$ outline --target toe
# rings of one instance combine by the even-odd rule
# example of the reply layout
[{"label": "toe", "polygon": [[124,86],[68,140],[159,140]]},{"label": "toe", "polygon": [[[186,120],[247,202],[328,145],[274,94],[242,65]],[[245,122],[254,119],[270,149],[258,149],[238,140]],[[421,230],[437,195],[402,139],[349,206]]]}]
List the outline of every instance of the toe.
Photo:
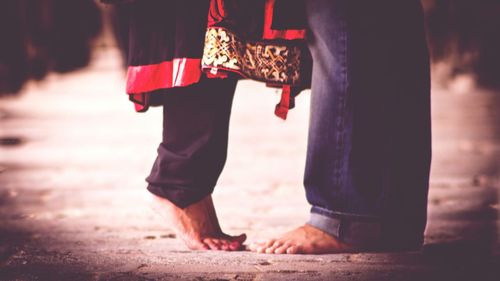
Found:
[{"label": "toe", "polygon": [[220,249],[225,251],[229,250],[230,246],[230,241],[222,239],[218,241],[219,245],[220,245]]},{"label": "toe", "polygon": [[232,241],[232,242],[235,241],[242,243],[247,239],[247,237],[245,233],[243,233],[239,235],[234,236],[223,233],[222,234],[221,236],[223,240],[224,239]]},{"label": "toe", "polygon": [[287,249],[291,247],[292,246],[288,243],[285,243],[280,246],[276,248],[275,247],[274,253],[277,254],[283,254],[287,253]]},{"label": "toe", "polygon": [[257,252],[259,247],[260,247],[265,243],[261,242],[253,242],[255,243],[251,243],[248,247],[249,250],[255,252]]},{"label": "toe", "polygon": [[237,251],[243,248],[244,247],[243,244],[237,241],[232,241],[234,242],[229,243],[229,250],[232,251]]},{"label": "toe", "polygon": [[258,246],[256,250],[258,253],[265,253],[266,247],[267,249],[266,244],[262,244]]},{"label": "toe", "polygon": [[224,241],[226,246],[228,246],[223,250],[234,251],[242,249],[243,243],[247,238],[246,234],[244,233],[236,236],[226,235],[228,234],[222,234],[222,236],[221,240]]},{"label": "toe", "polygon": [[234,242],[237,242],[241,244],[242,243],[247,239],[247,237],[245,233],[243,233],[237,236],[232,236],[232,239],[230,239]]},{"label": "toe", "polygon": [[221,250],[221,246],[219,241],[217,239],[207,238],[203,240],[204,244],[207,245],[210,250]]},{"label": "toe", "polygon": [[276,241],[275,239],[272,239],[265,242],[258,243],[254,243],[250,248],[252,251],[260,253],[266,253],[266,249],[270,248]]},{"label": "toe", "polygon": [[262,244],[257,248],[257,252],[262,253],[267,253],[267,249],[268,249],[277,241],[274,239],[272,239]]},{"label": "toe", "polygon": [[245,242],[247,238],[247,237],[245,233],[243,233],[238,236],[234,236],[232,240],[229,245],[229,249],[234,251],[239,250],[243,247],[244,240]]},{"label": "toe", "polygon": [[296,245],[293,245],[289,247],[286,250],[286,254],[299,254],[300,252],[300,247]]},{"label": "toe", "polygon": [[240,249],[242,245],[238,240],[232,240],[234,239],[230,236],[223,236],[223,238],[217,239],[220,246],[221,250],[230,251],[232,251]]},{"label": "toe", "polygon": [[283,245],[283,242],[279,241],[275,241],[271,246],[266,248],[265,251],[266,253],[271,254],[275,252],[275,250]]},{"label": "toe", "polygon": [[222,235],[223,239],[227,240],[230,244],[234,243],[243,244],[245,240],[246,242],[247,237],[245,233],[243,233],[241,234],[236,236],[232,236],[225,234]]}]

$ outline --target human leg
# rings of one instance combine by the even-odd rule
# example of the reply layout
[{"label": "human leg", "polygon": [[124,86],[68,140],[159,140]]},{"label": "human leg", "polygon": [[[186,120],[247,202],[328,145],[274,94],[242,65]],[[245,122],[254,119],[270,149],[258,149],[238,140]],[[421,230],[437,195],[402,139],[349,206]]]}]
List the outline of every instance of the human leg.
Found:
[{"label": "human leg", "polygon": [[153,194],[153,202],[156,210],[174,224],[178,234],[191,249],[215,249],[234,250],[240,248],[245,236],[231,237],[223,233],[219,225],[210,195],[214,188],[225,163],[227,152],[227,142],[230,115],[232,102],[236,81],[232,79],[202,79],[198,84],[182,88],[171,89],[169,93],[165,94],[164,105],[163,139],[158,149],[158,155],[151,172],[147,179],[149,191]]},{"label": "human leg", "polygon": [[[359,250],[415,249],[421,245],[425,228],[430,154],[430,140],[429,65],[424,33],[422,13],[419,1],[384,0],[380,1],[324,0],[306,1],[309,30],[310,49],[313,57],[313,73],[310,122],[306,168],[304,180],[308,202],[312,205],[310,222],[280,238],[256,247],[257,251],[283,253],[283,248],[292,249],[286,253],[310,253],[341,252]],[[330,239],[326,245],[310,243],[325,233],[330,235],[319,239]]]}]

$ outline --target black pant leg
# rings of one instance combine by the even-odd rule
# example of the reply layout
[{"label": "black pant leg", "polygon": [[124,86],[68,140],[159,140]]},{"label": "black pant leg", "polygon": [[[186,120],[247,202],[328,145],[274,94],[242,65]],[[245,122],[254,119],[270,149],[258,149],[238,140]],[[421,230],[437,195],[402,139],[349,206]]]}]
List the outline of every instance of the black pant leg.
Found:
[{"label": "black pant leg", "polygon": [[198,201],[212,193],[226,160],[227,152],[229,122],[232,102],[236,83],[235,79],[202,79],[198,84],[187,87],[171,89],[169,93],[165,94],[163,110],[164,119],[163,124],[163,140],[158,149],[158,155],[151,172],[146,180],[149,184],[147,189],[154,194],[167,199],[182,208]]}]

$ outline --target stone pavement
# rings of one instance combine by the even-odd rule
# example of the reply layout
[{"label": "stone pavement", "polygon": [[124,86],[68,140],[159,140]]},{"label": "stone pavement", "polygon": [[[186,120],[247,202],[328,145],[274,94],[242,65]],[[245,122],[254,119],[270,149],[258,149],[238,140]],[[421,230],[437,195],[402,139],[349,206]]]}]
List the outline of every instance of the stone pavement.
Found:
[{"label": "stone pavement", "polygon": [[[124,76],[118,64],[118,54],[109,49],[96,52],[94,63],[86,69],[69,75],[52,75],[47,81],[29,84],[21,97],[0,99],[0,280],[500,280],[499,213],[500,127],[500,94],[470,89],[466,76],[454,82],[449,92],[436,85],[433,92],[434,150],[426,244],[421,252],[391,253],[280,256],[242,252],[195,252],[186,250],[169,226],[146,207],[144,177],[149,173],[161,135],[161,112],[156,108],[145,114],[136,114],[123,92]],[[231,124],[229,158],[214,195],[222,227],[231,233],[246,232],[252,241],[276,235],[301,224],[307,219],[308,209],[301,183],[304,166],[308,110],[308,92],[301,95],[285,123],[272,115],[279,94],[254,82],[244,81],[238,85]]]}]

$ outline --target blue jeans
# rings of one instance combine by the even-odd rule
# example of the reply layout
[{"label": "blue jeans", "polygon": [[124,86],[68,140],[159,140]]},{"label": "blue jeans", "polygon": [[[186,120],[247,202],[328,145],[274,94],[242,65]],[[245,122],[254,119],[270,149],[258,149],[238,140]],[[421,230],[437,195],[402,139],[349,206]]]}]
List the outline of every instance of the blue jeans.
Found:
[{"label": "blue jeans", "polygon": [[431,154],[430,89],[429,61],[424,29],[422,9],[419,0],[385,0],[373,1],[351,0],[306,0],[307,19],[310,31],[308,40],[313,59],[313,71],[310,122],[304,183],[308,201],[312,206],[310,224],[327,232],[344,242],[360,248],[403,249],[413,249],[421,246],[426,223],[427,200]]}]

